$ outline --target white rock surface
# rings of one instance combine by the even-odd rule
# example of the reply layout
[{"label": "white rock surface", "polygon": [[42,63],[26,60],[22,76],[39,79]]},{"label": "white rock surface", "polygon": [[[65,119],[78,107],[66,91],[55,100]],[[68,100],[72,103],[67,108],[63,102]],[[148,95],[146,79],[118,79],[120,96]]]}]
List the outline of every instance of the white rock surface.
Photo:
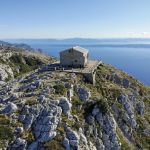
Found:
[{"label": "white rock surface", "polygon": [[62,97],[59,102],[59,106],[61,107],[64,114],[68,116],[72,115],[71,114],[71,109],[72,105],[66,97]]},{"label": "white rock surface", "polygon": [[83,101],[88,101],[91,96],[91,92],[85,88],[80,88],[82,87],[78,88],[78,91],[77,91],[80,99]]},{"label": "white rock surface", "polygon": [[5,81],[9,76],[13,78],[14,77],[12,69],[7,65],[4,65],[0,64],[0,81]]},{"label": "white rock surface", "polygon": [[18,109],[17,105],[13,103],[10,103],[7,105],[6,106],[3,110],[2,113],[6,114],[10,114],[16,112]]}]

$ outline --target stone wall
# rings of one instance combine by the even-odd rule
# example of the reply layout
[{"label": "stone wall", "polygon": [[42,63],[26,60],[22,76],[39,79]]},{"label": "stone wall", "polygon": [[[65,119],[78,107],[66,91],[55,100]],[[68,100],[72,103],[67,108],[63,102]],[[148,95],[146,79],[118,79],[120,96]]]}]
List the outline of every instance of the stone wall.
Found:
[{"label": "stone wall", "polygon": [[95,71],[94,73],[90,72],[92,73],[84,73],[84,76],[86,81],[91,83],[91,84],[95,85]]},{"label": "stone wall", "polygon": [[87,56],[88,58],[87,54],[82,53],[74,50],[75,51],[71,51],[67,50],[69,51],[64,51],[60,53],[60,62],[61,66],[70,67],[68,66],[76,68],[77,67],[85,67],[85,66],[87,63],[88,59]]}]

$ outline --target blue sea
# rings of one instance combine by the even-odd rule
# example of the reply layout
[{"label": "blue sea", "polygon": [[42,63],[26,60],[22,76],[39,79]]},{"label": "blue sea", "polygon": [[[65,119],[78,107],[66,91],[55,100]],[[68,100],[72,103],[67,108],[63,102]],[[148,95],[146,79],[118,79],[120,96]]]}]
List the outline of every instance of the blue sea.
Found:
[{"label": "blue sea", "polygon": [[133,40],[128,39],[124,40],[102,40],[98,41],[83,40],[77,39],[57,41],[58,40],[47,40],[49,39],[43,40],[44,39],[40,40],[25,40],[19,41],[21,40],[12,41],[10,42],[19,43],[24,43],[29,45],[34,48],[41,49],[42,49],[45,54],[50,55],[55,57],[59,57],[59,52],[73,46],[78,45],[87,48],[89,51],[91,60],[92,59],[96,59],[101,60],[106,63],[115,66],[115,67],[124,71],[133,76],[142,82],[149,86],[150,86],[150,39],[148,40],[143,40],[139,39]]}]

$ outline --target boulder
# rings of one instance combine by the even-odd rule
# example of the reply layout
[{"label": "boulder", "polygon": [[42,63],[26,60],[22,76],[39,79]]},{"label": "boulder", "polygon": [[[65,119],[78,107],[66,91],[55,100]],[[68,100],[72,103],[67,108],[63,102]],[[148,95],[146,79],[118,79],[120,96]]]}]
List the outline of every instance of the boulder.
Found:
[{"label": "boulder", "polygon": [[86,120],[88,124],[89,123],[91,125],[93,125],[95,122],[95,118],[91,115],[89,115]]},{"label": "boulder", "polygon": [[113,79],[114,83],[121,85],[122,85],[122,78],[120,77],[116,74],[114,74]]},{"label": "boulder", "polygon": [[91,141],[89,143],[89,150],[97,150],[97,149]]},{"label": "boulder", "polygon": [[17,150],[15,149],[20,150],[26,150],[27,144],[26,140],[21,138],[17,138],[12,145],[10,149],[13,150]]},{"label": "boulder", "polygon": [[126,78],[124,78],[123,81],[123,85],[126,89],[127,88],[130,86],[130,83],[128,79]]},{"label": "boulder", "polygon": [[80,142],[81,142],[85,145],[89,144],[88,143],[87,139],[83,133],[82,128],[79,128],[79,130]]},{"label": "boulder", "polygon": [[128,114],[126,113],[124,113],[123,118],[124,121],[128,122],[130,118]]},{"label": "boulder", "polygon": [[59,106],[61,107],[64,114],[68,116],[70,116],[71,109],[72,105],[67,98],[63,97],[62,97],[59,102]]},{"label": "boulder", "polygon": [[144,134],[149,137],[150,137],[150,127],[144,130]]},{"label": "boulder", "polygon": [[13,78],[14,77],[12,69],[7,65],[1,64],[0,65],[0,81],[4,81],[8,78],[10,77]]},{"label": "boulder", "polygon": [[134,119],[136,118],[132,118],[131,120],[130,118],[130,123],[132,128],[136,128],[137,124],[136,120]]},{"label": "boulder", "polygon": [[77,90],[80,100],[85,101],[85,102],[88,101],[91,96],[91,92],[85,88],[78,88]]},{"label": "boulder", "polygon": [[2,113],[6,114],[10,114],[16,112],[18,109],[17,105],[13,103],[9,103],[3,110]]},{"label": "boulder", "polygon": [[55,131],[51,131],[47,132],[43,132],[41,135],[41,136],[38,140],[38,141],[43,143],[44,142],[50,141],[51,140],[57,135]]},{"label": "boulder", "polygon": [[76,131],[70,130],[67,132],[67,138],[70,140],[79,140],[79,137]]},{"label": "boulder", "polygon": [[143,101],[142,101],[138,103],[136,107],[137,112],[141,115],[143,116],[144,115],[145,105]]},{"label": "boulder", "polygon": [[43,142],[41,143],[46,142],[53,139],[56,135],[56,129],[58,124],[60,120],[60,117],[62,112],[61,108],[54,103],[51,103],[51,100],[50,103],[45,105],[44,109],[41,110],[37,118],[34,122],[33,125],[33,132],[37,141],[41,142]]},{"label": "boulder", "polygon": [[16,131],[14,132],[21,133],[24,131],[23,127],[18,127],[14,130]]},{"label": "boulder", "polygon": [[75,140],[70,140],[69,142],[71,146],[72,147],[74,148],[72,149],[78,149],[79,143],[79,141]]},{"label": "boulder", "polygon": [[99,108],[95,107],[92,112],[92,115],[95,116],[100,112]]},{"label": "boulder", "polygon": [[24,127],[25,129],[29,129],[31,126],[35,118],[35,116],[31,114],[32,115],[26,115],[26,116],[23,122],[24,122]]},{"label": "boulder", "polygon": [[65,128],[67,137],[69,141],[70,145],[73,149],[78,149],[79,144],[79,140],[80,138],[77,132],[72,130],[70,127],[67,127]]},{"label": "boulder", "polygon": [[102,141],[99,137],[96,141],[96,146],[97,150],[105,150],[105,146],[104,146]]},{"label": "boulder", "polygon": [[32,142],[28,147],[28,150],[37,150],[38,148],[38,141],[36,141]]},{"label": "boulder", "polygon": [[69,142],[69,141],[65,136],[63,143],[63,144],[66,149],[67,150],[71,150]]}]

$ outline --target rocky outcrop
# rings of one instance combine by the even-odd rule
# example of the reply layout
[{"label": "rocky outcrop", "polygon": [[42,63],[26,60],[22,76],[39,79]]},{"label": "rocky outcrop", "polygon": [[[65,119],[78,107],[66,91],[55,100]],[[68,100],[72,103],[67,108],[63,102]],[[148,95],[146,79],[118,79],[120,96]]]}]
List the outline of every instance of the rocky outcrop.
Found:
[{"label": "rocky outcrop", "polygon": [[111,73],[113,74],[108,74],[106,75],[106,79],[117,84],[122,86],[126,88],[129,88],[131,84],[129,80],[126,78],[121,77],[117,74],[115,73]]},{"label": "rocky outcrop", "polygon": [[138,113],[143,116],[144,115],[145,105],[143,101],[142,101],[138,103],[137,102],[137,107],[136,108]]},{"label": "rocky outcrop", "polygon": [[48,104],[50,105],[46,106],[45,107],[42,111],[41,110],[37,119],[34,123],[33,127],[33,131],[35,135],[35,138],[40,142],[46,142],[53,139],[56,135],[57,134],[56,131],[57,126],[60,120],[60,118],[62,111],[60,107],[53,104]]},{"label": "rocky outcrop", "polygon": [[25,139],[17,138],[13,143],[9,149],[12,150],[26,150],[27,148],[27,143]]},{"label": "rocky outcrop", "polygon": [[[108,149],[114,149],[118,150],[120,149],[120,145],[118,140],[116,132],[117,124],[112,114],[111,113],[105,114],[97,105],[96,103],[95,105],[91,111],[91,112],[86,118],[87,123],[91,126],[91,127],[88,132],[86,130],[86,133],[89,137],[90,135],[88,134],[94,134],[94,135],[96,139],[96,148],[99,149],[103,149],[101,150]],[[97,128],[96,125],[98,122],[99,126]]]},{"label": "rocky outcrop", "polygon": [[70,147],[74,150],[79,148],[79,137],[77,132],[72,130],[70,127],[66,127],[66,134],[67,138],[69,141]]},{"label": "rocky outcrop", "polygon": [[7,79],[15,77],[14,76],[13,72],[9,65],[0,64],[0,81],[5,81]]},{"label": "rocky outcrop", "polygon": [[[97,72],[97,84],[94,86],[87,83],[81,82],[82,77],[71,73],[63,72],[56,72],[44,70],[36,70],[8,82],[4,81],[0,82],[0,107],[0,129],[6,129],[4,130],[0,130],[0,135],[5,135],[0,140],[1,146],[2,148],[18,150],[44,150],[48,149],[85,150],[109,150],[132,149],[148,149],[148,141],[150,134],[148,117],[149,113],[149,89],[139,83],[136,86],[136,81],[124,74],[113,71],[112,68],[100,68]],[[63,85],[62,89],[66,92],[56,92],[55,85]],[[106,78],[105,80],[106,74],[113,75]],[[57,87],[60,91],[60,86]]]},{"label": "rocky outcrop", "polygon": [[83,88],[79,87],[77,90],[80,100],[85,101],[85,102],[88,101],[91,96],[91,92],[85,88]]},{"label": "rocky outcrop", "polygon": [[7,114],[11,114],[17,111],[18,109],[17,105],[13,103],[9,103],[2,111],[2,113]]},{"label": "rocky outcrop", "polygon": [[123,118],[125,122],[133,128],[136,128],[137,125],[135,113],[134,114],[135,110],[135,109],[132,102],[133,98],[132,100],[133,96],[132,98],[130,97],[127,96],[129,95],[121,95],[118,100],[123,106],[125,110],[125,112]]},{"label": "rocky outcrop", "polygon": [[72,115],[71,114],[71,109],[72,105],[67,98],[63,97],[62,97],[59,102],[59,106],[61,107],[64,114],[68,116]]}]

